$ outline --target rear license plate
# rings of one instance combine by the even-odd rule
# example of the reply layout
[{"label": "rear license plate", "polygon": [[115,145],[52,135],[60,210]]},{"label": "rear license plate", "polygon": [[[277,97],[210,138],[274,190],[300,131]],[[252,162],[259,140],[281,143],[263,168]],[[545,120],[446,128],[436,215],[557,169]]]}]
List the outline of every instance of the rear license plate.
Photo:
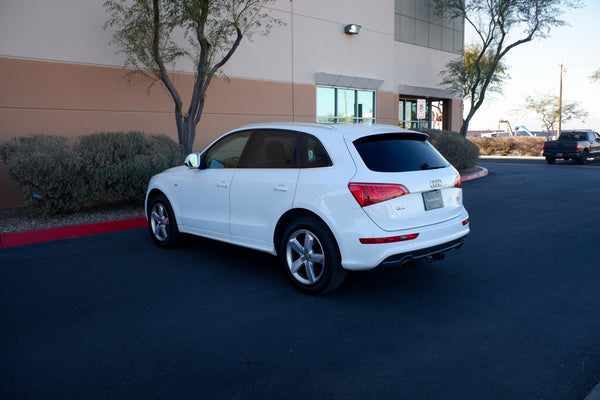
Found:
[{"label": "rear license plate", "polygon": [[561,157],[564,155],[561,153],[557,153],[557,157]]},{"label": "rear license plate", "polygon": [[425,209],[425,210],[429,210],[441,208],[444,206],[443,201],[442,195],[440,190],[431,191],[422,193]]}]

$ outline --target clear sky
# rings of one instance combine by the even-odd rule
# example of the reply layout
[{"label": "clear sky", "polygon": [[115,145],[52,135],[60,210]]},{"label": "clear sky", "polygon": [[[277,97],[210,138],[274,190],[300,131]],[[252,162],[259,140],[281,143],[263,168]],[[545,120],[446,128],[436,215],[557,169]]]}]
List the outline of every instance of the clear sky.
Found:
[{"label": "clear sky", "polygon": [[[514,130],[518,125],[524,125],[531,130],[542,130],[543,124],[535,114],[525,112],[523,108],[525,97],[546,94],[559,96],[560,63],[566,71],[563,75],[563,101],[577,101],[589,115],[584,121],[571,121],[563,123],[563,129],[574,128],[588,128],[600,131],[600,82],[592,83],[588,77],[600,68],[600,0],[583,0],[584,7],[566,12],[563,17],[571,26],[553,28],[548,38],[535,40],[521,45],[509,51],[503,60],[509,68],[510,79],[505,83],[502,94],[496,94],[486,98],[486,102],[478,111],[469,125],[469,130],[498,129],[500,120],[504,119],[509,120]],[[469,43],[469,31],[464,42]],[[500,129],[504,129],[504,123]]]}]

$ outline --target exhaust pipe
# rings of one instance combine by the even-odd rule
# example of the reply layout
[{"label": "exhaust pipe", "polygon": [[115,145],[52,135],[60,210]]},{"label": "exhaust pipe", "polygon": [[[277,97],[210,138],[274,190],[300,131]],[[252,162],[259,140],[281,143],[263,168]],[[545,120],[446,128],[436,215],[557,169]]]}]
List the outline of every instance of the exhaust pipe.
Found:
[{"label": "exhaust pipe", "polygon": [[445,254],[443,253],[436,253],[438,254],[433,254],[426,257],[426,262],[430,263],[436,261],[441,261],[445,258]]}]

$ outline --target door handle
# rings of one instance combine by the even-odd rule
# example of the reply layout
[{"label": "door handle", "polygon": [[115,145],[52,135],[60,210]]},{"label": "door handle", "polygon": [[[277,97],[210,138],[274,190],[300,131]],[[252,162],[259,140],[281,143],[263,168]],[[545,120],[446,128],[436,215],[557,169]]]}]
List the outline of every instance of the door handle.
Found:
[{"label": "door handle", "polygon": [[274,189],[276,191],[283,192],[287,192],[288,190],[287,186],[286,186],[282,184],[275,186]]},{"label": "door handle", "polygon": [[222,182],[217,183],[217,187],[222,189],[226,189],[228,186],[227,182],[222,181]]}]

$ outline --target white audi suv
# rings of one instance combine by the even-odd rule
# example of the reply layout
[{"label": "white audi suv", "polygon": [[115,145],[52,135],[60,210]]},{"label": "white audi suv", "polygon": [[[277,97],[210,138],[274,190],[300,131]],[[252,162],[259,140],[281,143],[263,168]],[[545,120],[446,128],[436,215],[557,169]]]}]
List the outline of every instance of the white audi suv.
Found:
[{"label": "white audi suv", "polygon": [[429,142],[426,134],[385,125],[342,124],[267,123],[246,125],[225,134],[200,153],[189,154],[184,165],[169,169],[154,176],[149,183],[146,198],[146,213],[152,238],[159,247],[172,247],[179,243],[183,234],[192,234],[270,253],[279,257],[292,283],[305,293],[323,293],[333,290],[341,284],[349,270],[369,270],[377,267],[399,265],[418,259],[440,260],[445,252],[461,246],[469,231],[469,216],[463,205],[460,175]]}]

